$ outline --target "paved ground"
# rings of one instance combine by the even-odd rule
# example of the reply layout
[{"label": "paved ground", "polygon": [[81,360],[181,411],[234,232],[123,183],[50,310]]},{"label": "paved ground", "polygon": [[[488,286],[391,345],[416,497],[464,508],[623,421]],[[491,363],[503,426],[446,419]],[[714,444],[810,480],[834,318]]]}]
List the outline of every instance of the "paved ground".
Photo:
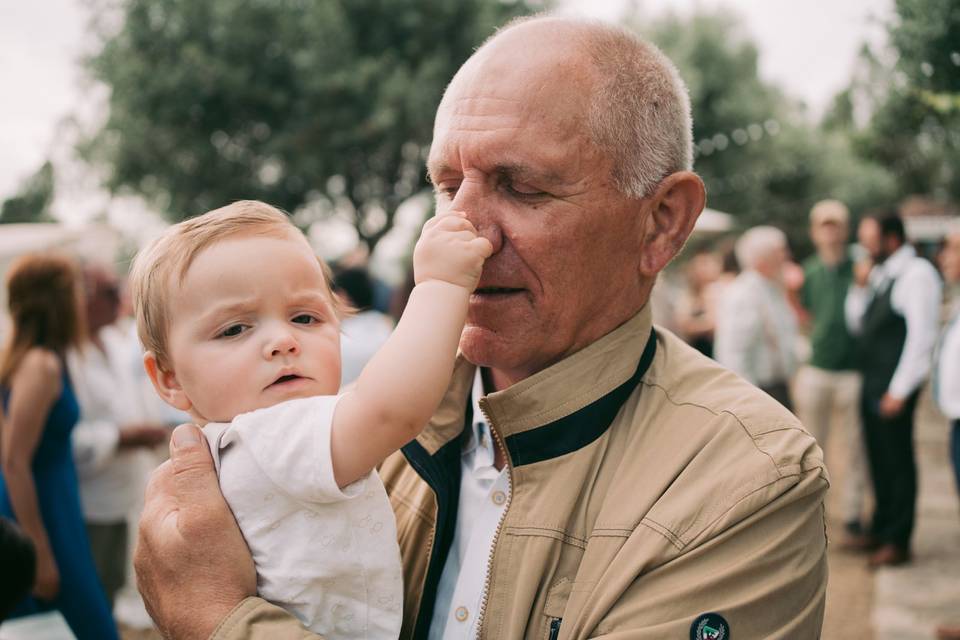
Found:
[{"label": "paved ground", "polygon": [[921,404],[915,439],[920,469],[920,495],[914,546],[914,562],[904,567],[877,571],[874,583],[874,603],[872,620],[876,640],[916,640],[933,638],[937,624],[950,619],[960,625],[960,508],[948,456],[948,426],[946,420],[934,412],[929,402]]},{"label": "paved ground", "polygon": [[843,484],[848,469],[838,463],[844,460],[842,453],[846,450],[845,430],[836,428],[835,422],[826,453],[827,466],[831,477],[831,489],[827,498],[829,579],[827,593],[827,605],[822,636],[823,640],[874,640],[871,618],[874,598],[873,573],[868,569],[864,556],[843,552],[839,545],[843,538],[842,520],[834,515],[840,513],[839,487]]},{"label": "paved ground", "polygon": [[[933,409],[928,396],[921,399],[915,436],[920,472],[920,493],[912,563],[903,567],[869,571],[865,557],[844,552],[838,543],[843,539],[839,521],[829,517],[836,512],[837,491],[828,496],[828,532],[830,536],[830,580],[826,614],[822,638],[826,640],[930,640],[938,624],[951,619],[960,622],[960,508],[947,452],[948,423]],[[829,442],[827,457],[834,488],[839,486],[846,470],[834,464],[843,458],[837,454],[846,443]]]}]

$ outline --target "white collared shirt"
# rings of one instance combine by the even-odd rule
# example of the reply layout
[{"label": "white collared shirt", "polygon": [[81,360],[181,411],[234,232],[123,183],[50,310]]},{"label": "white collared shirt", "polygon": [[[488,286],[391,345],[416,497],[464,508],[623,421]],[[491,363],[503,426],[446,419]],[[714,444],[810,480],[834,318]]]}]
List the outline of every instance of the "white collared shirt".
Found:
[{"label": "white collared shirt", "polygon": [[904,399],[920,386],[930,373],[933,351],[938,335],[939,313],[942,294],[942,283],[932,264],[917,256],[912,246],[904,245],[882,263],[871,270],[868,287],[850,286],[846,300],[845,311],[848,327],[853,335],[858,335],[862,329],[863,318],[874,292],[883,291],[890,281],[894,281],[891,297],[891,305],[896,312],[905,318],[907,334],[898,364],[887,391],[895,398]]},{"label": "white collared shirt", "polygon": [[509,502],[510,494],[510,482],[507,468],[498,471],[494,465],[496,446],[488,423],[479,406],[479,399],[484,395],[481,371],[478,367],[472,391],[473,421],[468,437],[463,444],[461,460],[461,481],[455,534],[440,579],[429,634],[430,640],[447,640],[461,638],[475,638],[479,630],[478,623],[492,550],[498,528]]},{"label": "white collared shirt", "polygon": [[952,420],[960,419],[960,302],[954,304],[943,332],[937,353],[935,393],[937,402],[942,412]]}]

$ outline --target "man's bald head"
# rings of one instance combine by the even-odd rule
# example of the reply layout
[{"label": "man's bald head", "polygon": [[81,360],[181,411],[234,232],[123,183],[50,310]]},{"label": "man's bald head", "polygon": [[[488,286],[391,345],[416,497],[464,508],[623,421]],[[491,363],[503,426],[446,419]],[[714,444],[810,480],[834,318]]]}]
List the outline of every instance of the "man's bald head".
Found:
[{"label": "man's bald head", "polygon": [[505,73],[526,74],[531,83],[540,83],[547,100],[578,100],[583,102],[584,132],[613,161],[612,178],[619,191],[630,197],[644,197],[666,176],[677,171],[689,170],[692,164],[692,124],[687,90],[675,67],[659,49],[624,28],[593,20],[541,15],[516,19],[491,36],[463,66],[448,88],[447,95],[459,84],[473,81],[482,82],[483,77],[498,77]]}]

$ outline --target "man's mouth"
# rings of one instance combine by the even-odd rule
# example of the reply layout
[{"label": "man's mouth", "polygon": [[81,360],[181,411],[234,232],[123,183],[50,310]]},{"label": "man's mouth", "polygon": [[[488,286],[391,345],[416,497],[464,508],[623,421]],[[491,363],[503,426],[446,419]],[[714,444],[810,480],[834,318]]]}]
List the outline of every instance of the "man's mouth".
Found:
[{"label": "man's mouth", "polygon": [[505,287],[480,287],[475,290],[473,294],[486,295],[505,295],[519,293],[525,290],[521,288]]}]

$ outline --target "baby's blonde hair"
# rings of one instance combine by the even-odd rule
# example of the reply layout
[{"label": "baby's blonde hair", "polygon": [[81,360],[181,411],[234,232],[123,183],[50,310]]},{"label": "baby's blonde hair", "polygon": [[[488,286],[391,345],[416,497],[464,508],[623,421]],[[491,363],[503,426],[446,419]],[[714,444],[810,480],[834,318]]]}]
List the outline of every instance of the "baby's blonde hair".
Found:
[{"label": "baby's blonde hair", "polygon": [[[131,268],[129,283],[135,310],[138,334],[144,348],[154,353],[159,367],[164,370],[171,370],[168,350],[169,310],[170,288],[175,285],[181,285],[191,264],[201,251],[219,241],[238,234],[283,237],[301,233],[284,212],[261,201],[246,200],[233,203],[171,226],[158,238],[137,254]],[[330,290],[331,274],[326,264],[318,258],[324,277],[325,285],[333,307],[338,316],[348,313],[350,309]]]}]

